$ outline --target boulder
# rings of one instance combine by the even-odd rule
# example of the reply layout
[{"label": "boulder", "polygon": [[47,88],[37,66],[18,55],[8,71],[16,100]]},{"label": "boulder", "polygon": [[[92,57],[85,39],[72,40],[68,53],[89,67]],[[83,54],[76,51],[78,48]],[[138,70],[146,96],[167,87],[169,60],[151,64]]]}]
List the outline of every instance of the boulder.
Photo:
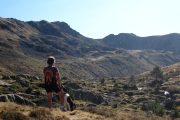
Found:
[{"label": "boulder", "polygon": [[143,102],[149,100],[147,98],[143,97],[138,97],[133,100],[134,103],[138,103]]},{"label": "boulder", "polygon": [[31,79],[34,80],[39,80],[41,79],[37,76],[32,76]]},{"label": "boulder", "polygon": [[81,87],[76,83],[67,83],[63,85],[67,88],[74,89],[82,89],[82,87]]},{"label": "boulder", "polygon": [[23,86],[28,87],[30,86],[30,82],[26,79],[21,77],[20,78],[15,81]]},{"label": "boulder", "polygon": [[126,91],[125,94],[129,96],[133,96],[135,94],[131,91]]},{"label": "boulder", "polygon": [[0,86],[2,86],[7,87],[12,85],[8,83],[1,80],[0,81]]},{"label": "boulder", "polygon": [[106,106],[110,105],[109,104],[108,101],[103,101],[105,102],[101,103],[101,105]]},{"label": "boulder", "polygon": [[71,96],[75,98],[75,99],[88,101],[92,102],[96,104],[100,104],[104,102],[104,100],[102,96],[89,91],[81,90],[77,90],[71,89],[71,93],[72,95]]},{"label": "boulder", "polygon": [[14,102],[19,104],[30,105],[34,106],[36,104],[30,101],[31,100],[26,99],[19,95],[13,94],[3,94],[1,95],[0,96],[0,102]]},{"label": "boulder", "polygon": [[12,78],[9,76],[4,76],[3,74],[2,79],[5,80],[10,80]]},{"label": "boulder", "polygon": [[15,77],[27,78],[25,79],[30,79],[30,75],[26,74],[20,74]]},{"label": "boulder", "polygon": [[135,85],[130,86],[128,85],[124,85],[123,88],[125,90],[138,90],[137,86]]},{"label": "boulder", "polygon": [[118,106],[118,104],[116,103],[114,103],[110,106],[113,108],[117,108]]},{"label": "boulder", "polygon": [[87,107],[96,107],[98,105],[91,103],[90,103],[85,106]]},{"label": "boulder", "polygon": [[[32,102],[39,106],[47,106],[47,97],[45,96],[41,96],[41,97],[33,99]],[[53,103],[55,101],[53,96]],[[57,102],[57,101],[56,100],[56,102]]]}]

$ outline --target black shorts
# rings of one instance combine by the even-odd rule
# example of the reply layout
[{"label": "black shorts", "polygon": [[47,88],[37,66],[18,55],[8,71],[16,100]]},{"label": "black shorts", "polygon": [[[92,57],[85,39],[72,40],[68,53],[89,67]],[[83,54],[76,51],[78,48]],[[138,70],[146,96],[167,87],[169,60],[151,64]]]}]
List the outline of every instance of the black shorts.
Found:
[{"label": "black shorts", "polygon": [[50,85],[45,84],[45,89],[47,93],[52,92],[56,92],[57,93],[61,91],[61,87],[57,84],[48,84]]}]

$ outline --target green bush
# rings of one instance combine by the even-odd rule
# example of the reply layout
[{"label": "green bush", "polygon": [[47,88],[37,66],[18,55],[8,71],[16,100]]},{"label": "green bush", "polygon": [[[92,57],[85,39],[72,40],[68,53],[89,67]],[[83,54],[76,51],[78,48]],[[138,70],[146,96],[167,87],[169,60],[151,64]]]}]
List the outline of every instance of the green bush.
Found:
[{"label": "green bush", "polygon": [[150,110],[152,110],[152,112],[159,116],[163,116],[165,112],[164,107],[163,109],[163,105],[162,107],[159,102],[153,102],[149,104],[150,106]]},{"label": "green bush", "polygon": [[21,85],[17,83],[13,83],[11,87],[14,91],[15,90],[22,89]]}]

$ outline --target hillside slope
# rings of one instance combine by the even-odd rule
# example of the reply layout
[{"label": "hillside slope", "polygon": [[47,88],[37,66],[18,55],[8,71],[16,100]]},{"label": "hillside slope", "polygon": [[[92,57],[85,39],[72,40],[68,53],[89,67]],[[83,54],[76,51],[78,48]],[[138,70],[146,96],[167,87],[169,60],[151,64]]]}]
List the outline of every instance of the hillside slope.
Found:
[{"label": "hillside slope", "polygon": [[92,39],[84,36],[79,33],[71,28],[67,23],[61,22],[48,22],[43,20],[35,22],[33,21],[26,22],[14,19],[4,18],[0,18],[0,58],[1,56],[0,65],[0,74],[21,74],[21,73],[37,75],[42,75],[42,69],[46,64],[46,57],[53,54],[57,59],[57,65],[60,69],[63,75],[63,76],[76,79],[82,79],[80,78],[90,79],[108,77],[120,77],[139,73],[143,72],[147,70],[151,70],[155,65],[164,66],[172,64],[180,61],[180,57],[178,53],[179,49],[178,42],[179,34],[173,34],[162,36],[154,36],[145,38],[141,38],[135,35],[123,34],[116,36],[111,35],[101,40]]}]

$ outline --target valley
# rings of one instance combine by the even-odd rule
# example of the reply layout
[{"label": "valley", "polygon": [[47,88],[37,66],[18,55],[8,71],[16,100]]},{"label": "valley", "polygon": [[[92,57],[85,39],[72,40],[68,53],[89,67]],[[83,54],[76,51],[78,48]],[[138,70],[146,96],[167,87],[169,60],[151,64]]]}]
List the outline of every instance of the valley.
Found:
[{"label": "valley", "polygon": [[[46,119],[65,120],[79,120],[83,119],[92,120],[132,120],[136,119],[141,120],[151,120],[155,119],[164,120],[179,119],[179,112],[180,108],[179,104],[180,96],[179,90],[180,78],[180,55],[179,50],[180,38],[180,34],[175,33],[159,36],[140,37],[130,33],[121,33],[117,35],[111,34],[101,39],[97,39],[87,38],[71,28],[67,23],[58,21],[54,22],[49,22],[44,20],[40,21],[22,21],[11,18],[0,18],[0,107],[0,119],[8,119],[5,117],[12,117],[18,115],[24,120],[35,119],[44,120],[43,114],[49,114]],[[46,65],[46,60],[48,56],[56,56],[56,65],[60,70],[62,77],[63,84],[71,95],[77,106],[75,111],[63,113],[59,111],[56,99],[53,99],[53,111],[47,110],[47,96],[44,87],[43,75],[42,71]],[[11,112],[16,108],[18,113]],[[165,96],[165,92],[170,94],[169,96]]]}]

